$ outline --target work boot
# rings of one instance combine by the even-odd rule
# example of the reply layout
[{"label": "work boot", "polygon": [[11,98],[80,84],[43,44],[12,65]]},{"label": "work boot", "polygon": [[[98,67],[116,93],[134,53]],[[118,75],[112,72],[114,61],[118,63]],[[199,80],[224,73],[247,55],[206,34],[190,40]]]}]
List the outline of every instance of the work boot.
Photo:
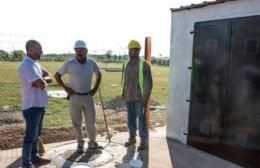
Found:
[{"label": "work boot", "polygon": [[102,150],[105,148],[103,146],[99,146],[97,142],[93,141],[95,142],[90,143],[88,147],[88,150],[98,150],[98,149]]},{"label": "work boot", "polygon": [[136,143],[136,139],[135,136],[130,136],[127,142],[125,142],[124,146],[127,147],[131,145]]},{"label": "work boot", "polygon": [[84,152],[84,147],[83,146],[78,144],[77,151],[79,154],[83,154]]},{"label": "work boot", "polygon": [[148,141],[141,141],[141,142],[137,149],[140,150],[147,150],[149,147],[148,143],[146,142]]}]

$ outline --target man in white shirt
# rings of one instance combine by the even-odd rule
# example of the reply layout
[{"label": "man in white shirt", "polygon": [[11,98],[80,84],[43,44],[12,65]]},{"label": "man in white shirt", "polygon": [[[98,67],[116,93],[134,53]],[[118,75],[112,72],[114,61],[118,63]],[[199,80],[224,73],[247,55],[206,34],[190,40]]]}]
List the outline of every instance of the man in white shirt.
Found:
[{"label": "man in white shirt", "polygon": [[[84,115],[87,134],[89,139],[88,146],[89,149],[97,149],[98,145],[96,142],[95,112],[94,103],[92,96],[96,93],[100,83],[101,79],[101,73],[98,66],[95,61],[87,57],[88,50],[84,41],[79,40],[76,41],[74,46],[76,57],[64,63],[60,69],[55,73],[55,78],[58,84],[67,92],[69,96],[70,108],[70,114],[73,126],[75,130],[77,138],[78,143],[78,147],[77,151],[81,154],[84,153],[84,142],[82,132],[82,111]],[[64,73],[69,75],[69,82],[66,86],[61,78],[61,77]],[[93,74],[97,75],[93,88],[91,88]]]},{"label": "man in white shirt", "polygon": [[22,108],[23,114],[25,121],[26,126],[24,139],[22,153],[22,168],[32,168],[36,164],[46,164],[50,163],[50,160],[41,158],[39,154],[38,145],[38,138],[41,134],[42,127],[45,110],[47,106],[48,101],[47,90],[46,92],[47,83],[51,83],[51,78],[49,73],[40,66],[39,61],[40,57],[41,59],[42,49],[41,44],[35,40],[29,40],[26,44],[26,49],[27,55],[24,59],[19,68],[19,74],[21,87],[22,99]]}]

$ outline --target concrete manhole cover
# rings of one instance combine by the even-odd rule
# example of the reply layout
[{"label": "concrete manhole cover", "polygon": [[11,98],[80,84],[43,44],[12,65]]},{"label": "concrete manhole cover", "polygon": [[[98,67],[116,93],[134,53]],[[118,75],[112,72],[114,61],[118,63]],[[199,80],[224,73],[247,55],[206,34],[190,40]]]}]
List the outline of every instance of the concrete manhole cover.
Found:
[{"label": "concrete manhole cover", "polygon": [[71,168],[93,168],[93,166],[87,163],[77,163],[73,165],[72,164]]},{"label": "concrete manhole cover", "polygon": [[104,147],[104,149],[92,150],[87,150],[87,146],[85,145],[84,147],[85,149],[83,154],[78,154],[76,150],[77,148],[77,144],[75,143],[62,146],[52,149],[50,152],[52,163],[54,166],[59,167],[64,167],[81,168],[103,167],[108,164],[116,158],[118,158],[121,152],[126,150],[122,145],[116,144],[110,144],[103,142],[98,142],[99,144],[100,145]]},{"label": "concrete manhole cover", "polygon": [[74,162],[90,162],[95,160],[100,157],[101,157],[105,159],[112,157],[110,156],[112,155],[107,152],[108,151],[102,150],[88,150],[84,149],[85,152],[83,154],[79,154],[76,150],[77,149],[72,150],[69,150],[63,153],[61,156],[66,160]]}]

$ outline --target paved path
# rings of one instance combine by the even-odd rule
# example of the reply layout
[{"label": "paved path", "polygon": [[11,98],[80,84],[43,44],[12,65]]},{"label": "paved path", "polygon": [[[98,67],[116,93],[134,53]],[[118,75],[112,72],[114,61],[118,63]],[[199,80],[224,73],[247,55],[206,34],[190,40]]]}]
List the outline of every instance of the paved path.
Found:
[{"label": "paved path", "polygon": [[[240,167],[232,163],[219,158],[189,146],[184,145],[170,139],[166,138],[166,127],[158,127],[150,130],[149,146],[149,150],[138,152],[137,147],[139,144],[139,140],[136,145],[137,146],[132,146],[127,149],[127,148],[122,147],[123,143],[128,139],[128,133],[117,133],[119,132],[113,134],[111,146],[116,145],[122,146],[117,152],[120,156],[113,159],[107,164],[100,167],[105,168],[128,168],[128,162],[132,159],[138,159],[142,160],[144,164],[144,168],[173,168],[215,168],[240,168]],[[16,149],[8,150],[1,151],[0,156],[0,167],[6,168],[18,168],[21,164],[21,147]],[[45,144],[45,147],[48,152],[44,157],[50,157],[51,159],[53,149],[58,149],[63,146],[69,145],[73,145],[76,147],[75,141],[69,141],[65,142],[55,143],[49,144]],[[97,136],[97,141],[103,144],[109,141],[104,137],[106,136]],[[40,167],[45,168],[55,168],[54,161],[53,163]]]},{"label": "paved path", "polygon": [[[127,163],[132,159],[140,159],[144,162],[144,167],[159,168],[171,168],[172,165],[169,153],[165,136],[165,127],[161,127],[154,129],[150,130],[150,150],[139,152],[137,151],[137,147],[139,144],[139,139],[136,145],[124,150],[120,151],[121,156],[114,160],[108,165],[114,165],[110,167],[122,168],[126,167]],[[0,156],[0,167],[6,168],[13,168],[20,167],[21,163],[21,147],[16,149],[6,150],[1,151]],[[112,143],[122,145],[126,141],[128,137],[128,133],[120,133],[116,132],[118,133],[113,133],[112,139]],[[75,141],[68,141],[66,142],[55,143],[49,144],[45,144],[45,150],[50,151],[55,148],[66,145],[75,143]],[[103,136],[98,135],[97,141],[102,141],[102,143],[109,141]],[[41,166],[42,168],[57,167],[52,164]],[[47,153],[44,157],[52,157],[48,152]]]}]

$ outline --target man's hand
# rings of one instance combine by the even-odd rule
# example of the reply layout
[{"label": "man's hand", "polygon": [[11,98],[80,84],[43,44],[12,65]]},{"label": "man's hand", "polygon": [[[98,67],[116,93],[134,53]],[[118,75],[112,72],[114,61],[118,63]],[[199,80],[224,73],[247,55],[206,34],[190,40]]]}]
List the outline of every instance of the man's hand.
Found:
[{"label": "man's hand", "polygon": [[91,96],[94,96],[96,94],[97,90],[97,88],[92,88],[94,89],[91,89],[89,93],[90,93]]},{"label": "man's hand", "polygon": [[76,92],[71,88],[67,86],[65,87],[64,88],[64,89],[68,94],[70,97],[76,94]]},{"label": "man's hand", "polygon": [[143,99],[141,100],[144,107],[146,107],[149,100],[149,97],[145,95],[141,98]]},{"label": "man's hand", "polygon": [[43,75],[43,79],[47,84],[48,82],[48,84],[52,82],[52,78],[51,75],[46,69],[42,68]]},{"label": "man's hand", "polygon": [[49,84],[52,82],[52,77],[50,76],[45,76],[47,77],[43,77],[44,81]]},{"label": "man's hand", "polygon": [[44,80],[40,79],[38,79],[32,82],[32,87],[34,87],[38,88],[42,90],[46,89],[47,85],[47,84]]}]

